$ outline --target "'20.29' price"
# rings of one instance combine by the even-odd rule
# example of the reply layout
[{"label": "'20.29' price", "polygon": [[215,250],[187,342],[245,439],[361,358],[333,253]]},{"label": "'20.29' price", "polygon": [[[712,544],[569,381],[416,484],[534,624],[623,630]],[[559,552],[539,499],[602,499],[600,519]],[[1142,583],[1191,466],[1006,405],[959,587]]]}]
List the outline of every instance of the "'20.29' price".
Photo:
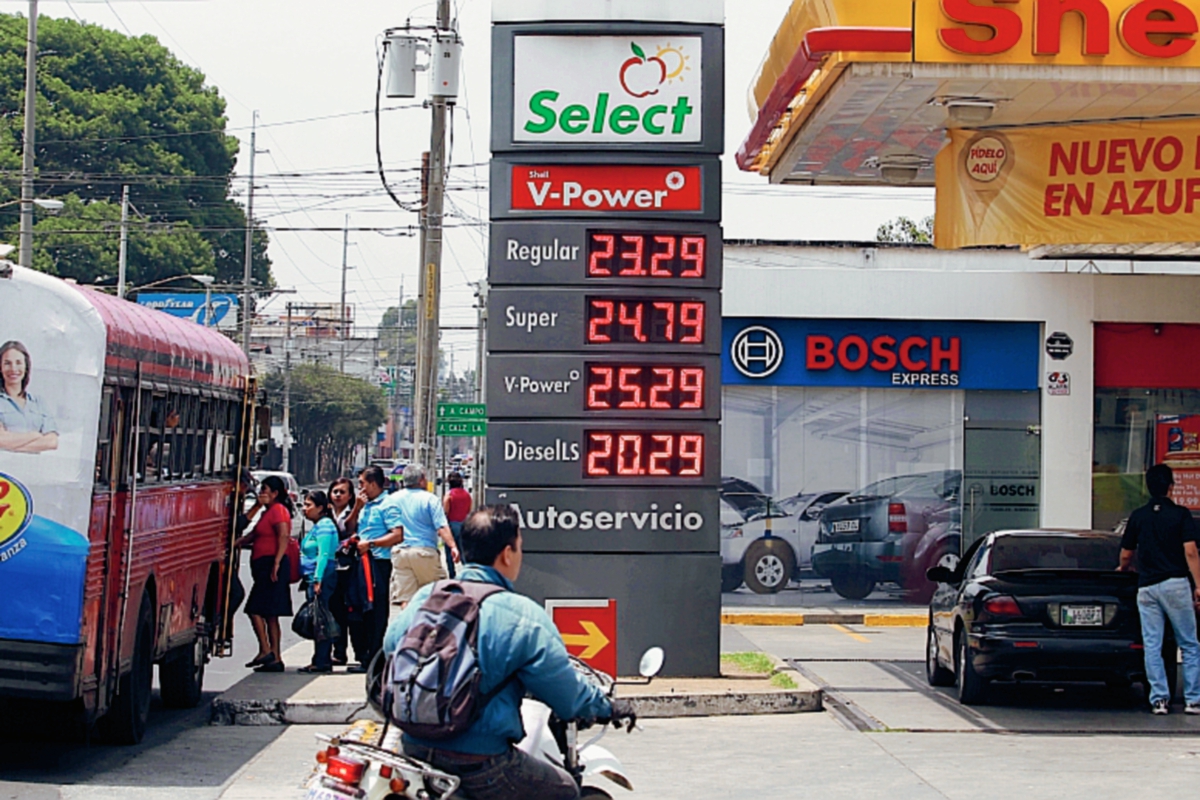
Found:
[{"label": "'20.29' price", "polygon": [[704,471],[705,437],[701,434],[641,432],[587,431],[586,438],[585,479],[620,477],[702,478]]}]

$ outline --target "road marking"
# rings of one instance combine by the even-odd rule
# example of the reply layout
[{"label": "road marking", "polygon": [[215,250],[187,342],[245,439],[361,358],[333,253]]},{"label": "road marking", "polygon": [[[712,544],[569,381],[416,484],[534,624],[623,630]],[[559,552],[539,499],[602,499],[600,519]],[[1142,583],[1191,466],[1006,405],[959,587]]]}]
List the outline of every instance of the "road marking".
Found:
[{"label": "road marking", "polygon": [[851,638],[862,643],[871,643],[868,638],[850,630],[849,628],[839,624],[833,624],[831,627],[845,634]]}]

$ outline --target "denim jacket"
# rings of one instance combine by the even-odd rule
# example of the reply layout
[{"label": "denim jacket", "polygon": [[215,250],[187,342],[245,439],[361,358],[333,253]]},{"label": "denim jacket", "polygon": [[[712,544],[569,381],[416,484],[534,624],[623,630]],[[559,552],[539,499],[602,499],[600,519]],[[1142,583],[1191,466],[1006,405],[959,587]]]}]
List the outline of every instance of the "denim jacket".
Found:
[{"label": "denim jacket", "polygon": [[[489,597],[480,608],[478,644],[481,679],[480,694],[486,694],[515,672],[516,678],[489,703],[473,726],[463,734],[452,739],[429,741],[406,737],[413,744],[447,751],[483,755],[496,755],[505,752],[509,745],[525,738],[519,708],[526,691],[548,705],[561,719],[601,718],[611,716],[611,704],[603,692],[579,676],[571,666],[562,639],[545,610],[527,597],[516,593],[508,580],[490,567],[470,564],[459,575],[460,580],[485,582],[503,586],[510,591]],[[432,589],[431,584],[421,588],[403,612],[391,622],[384,643],[385,652],[394,652]]]}]

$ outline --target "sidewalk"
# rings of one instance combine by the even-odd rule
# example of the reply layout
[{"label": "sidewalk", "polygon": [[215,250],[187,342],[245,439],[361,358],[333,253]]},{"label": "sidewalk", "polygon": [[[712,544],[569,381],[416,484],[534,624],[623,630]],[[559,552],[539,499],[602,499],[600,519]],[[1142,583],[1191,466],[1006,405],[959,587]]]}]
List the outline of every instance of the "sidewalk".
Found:
[{"label": "sidewalk", "polygon": [[[351,675],[341,671],[326,675],[309,675],[290,670],[281,674],[251,674],[212,701],[212,723],[216,725],[261,726],[348,724],[359,719],[378,718],[365,700],[365,680],[362,674]],[[659,718],[796,713],[822,710],[822,694],[819,687],[778,661],[776,671],[786,674],[785,689],[771,682],[772,675],[694,679],[658,678],[647,686],[621,686],[619,695],[633,699],[642,718]],[[312,646],[305,641],[284,653],[285,664],[304,664],[310,658]]]},{"label": "sidewalk", "polygon": [[820,624],[843,625],[864,625],[868,627],[926,627],[929,618],[927,609],[917,607],[892,610],[848,610],[843,608],[823,607],[781,608],[751,608],[736,606],[727,606],[722,609],[721,623],[727,625],[764,626],[795,626]]}]

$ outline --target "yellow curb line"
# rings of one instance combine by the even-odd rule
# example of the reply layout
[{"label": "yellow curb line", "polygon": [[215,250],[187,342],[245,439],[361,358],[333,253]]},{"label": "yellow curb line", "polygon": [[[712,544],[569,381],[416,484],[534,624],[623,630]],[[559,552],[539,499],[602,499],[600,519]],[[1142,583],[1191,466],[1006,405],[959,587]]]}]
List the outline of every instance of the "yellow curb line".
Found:
[{"label": "yellow curb line", "polygon": [[863,627],[925,627],[929,624],[927,615],[899,614],[864,614],[863,621]]},{"label": "yellow curb line", "polygon": [[722,613],[722,624],[756,626],[803,626],[805,622],[803,614],[789,613]]}]

